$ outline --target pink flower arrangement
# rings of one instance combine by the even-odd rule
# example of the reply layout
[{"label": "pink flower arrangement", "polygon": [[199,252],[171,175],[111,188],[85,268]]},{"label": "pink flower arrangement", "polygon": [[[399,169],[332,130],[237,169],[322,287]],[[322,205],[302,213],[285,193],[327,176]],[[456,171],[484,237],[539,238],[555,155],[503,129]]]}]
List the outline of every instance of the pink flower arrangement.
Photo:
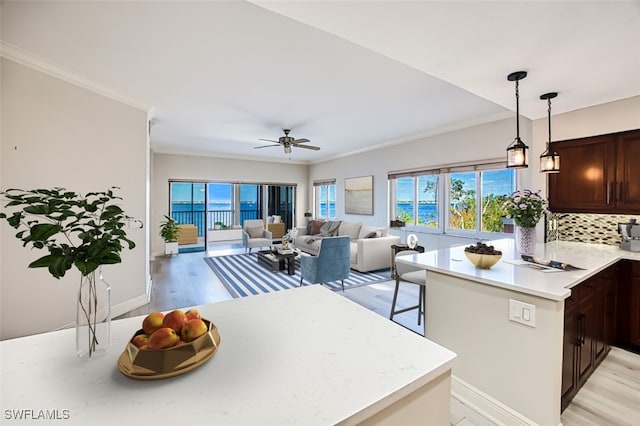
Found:
[{"label": "pink flower arrangement", "polygon": [[503,203],[502,207],[506,214],[506,218],[513,218],[516,225],[522,227],[535,227],[547,209],[548,204],[546,200],[540,196],[540,191],[534,192],[527,189],[513,192],[509,198]]}]

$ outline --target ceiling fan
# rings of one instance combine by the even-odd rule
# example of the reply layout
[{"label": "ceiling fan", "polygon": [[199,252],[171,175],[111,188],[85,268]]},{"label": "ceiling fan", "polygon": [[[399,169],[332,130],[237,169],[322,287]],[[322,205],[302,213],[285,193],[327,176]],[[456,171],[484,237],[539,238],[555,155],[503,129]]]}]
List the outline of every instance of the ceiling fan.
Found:
[{"label": "ceiling fan", "polygon": [[284,152],[287,154],[291,153],[292,147],[308,149],[315,150],[320,150],[320,147],[309,145],[303,145],[311,140],[305,138],[297,139],[289,136],[291,129],[283,129],[285,136],[281,137],[277,140],[263,139],[258,140],[264,141],[273,142],[274,144],[255,147],[255,149],[278,146],[284,146]]}]

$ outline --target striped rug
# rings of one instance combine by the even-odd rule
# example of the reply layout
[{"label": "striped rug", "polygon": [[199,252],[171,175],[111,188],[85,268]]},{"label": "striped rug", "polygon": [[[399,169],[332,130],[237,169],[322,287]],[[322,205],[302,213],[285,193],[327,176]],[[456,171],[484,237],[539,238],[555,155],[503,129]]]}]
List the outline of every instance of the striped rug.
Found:
[{"label": "striped rug", "polygon": [[[300,282],[300,270],[299,263],[297,259],[295,275],[288,275],[286,271],[274,272],[258,262],[256,253],[211,257],[203,258],[220,279],[232,296],[236,298],[289,289],[298,287]],[[389,270],[385,270],[366,273],[362,273],[351,269],[349,278],[344,281],[345,290],[375,283],[389,280]],[[336,281],[323,284],[334,291],[342,291],[341,281]],[[309,281],[303,281],[303,285],[309,285]]]}]

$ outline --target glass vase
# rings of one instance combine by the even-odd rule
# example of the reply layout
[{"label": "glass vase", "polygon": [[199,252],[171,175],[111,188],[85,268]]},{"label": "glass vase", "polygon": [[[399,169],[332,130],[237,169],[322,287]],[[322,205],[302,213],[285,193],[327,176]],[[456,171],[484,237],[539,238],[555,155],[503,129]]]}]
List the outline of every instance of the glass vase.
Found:
[{"label": "glass vase", "polygon": [[516,226],[516,243],[517,249],[520,254],[531,255],[535,254],[536,240],[536,227],[526,227]]},{"label": "glass vase", "polygon": [[111,310],[110,292],[111,287],[102,277],[102,267],[100,267],[86,276],[82,276],[77,301],[76,330],[76,355],[81,358],[91,358],[103,355],[108,351],[111,343],[110,334]]}]

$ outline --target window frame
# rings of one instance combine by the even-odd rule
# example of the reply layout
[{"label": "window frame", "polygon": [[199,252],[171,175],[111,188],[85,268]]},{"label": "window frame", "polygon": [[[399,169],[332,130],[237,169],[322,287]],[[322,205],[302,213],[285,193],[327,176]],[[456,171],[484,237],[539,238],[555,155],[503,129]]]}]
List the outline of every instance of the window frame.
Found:
[{"label": "window frame", "polygon": [[[329,180],[314,181],[313,185],[314,189],[313,194],[313,217],[319,219],[325,219],[327,220],[336,219],[337,212],[337,208],[336,204],[337,200],[336,183],[336,179],[327,179]],[[327,216],[320,216],[322,201],[326,202],[327,208]],[[334,216],[330,216],[331,210],[331,195],[333,189]],[[321,195],[324,189],[326,196],[323,201]]]},{"label": "window frame", "polygon": [[[426,175],[438,175],[438,227],[429,227],[425,225],[409,224],[405,226],[405,232],[417,232],[427,234],[433,234],[482,239],[511,238],[514,234],[507,232],[491,232],[482,230],[482,186],[483,172],[499,170],[510,170],[512,174],[512,191],[516,190],[518,186],[518,176],[513,169],[508,169],[503,160],[478,164],[450,165],[430,169],[395,172],[389,172],[389,213],[391,218],[396,218],[397,192],[397,178],[411,177],[414,181],[413,186],[413,213],[414,222],[417,222],[419,205],[418,200],[418,177]],[[466,230],[453,228],[450,227],[450,210],[445,206],[449,206],[450,194],[450,178],[453,173],[475,172],[475,194],[476,204],[475,213],[476,219],[475,228]]]}]

